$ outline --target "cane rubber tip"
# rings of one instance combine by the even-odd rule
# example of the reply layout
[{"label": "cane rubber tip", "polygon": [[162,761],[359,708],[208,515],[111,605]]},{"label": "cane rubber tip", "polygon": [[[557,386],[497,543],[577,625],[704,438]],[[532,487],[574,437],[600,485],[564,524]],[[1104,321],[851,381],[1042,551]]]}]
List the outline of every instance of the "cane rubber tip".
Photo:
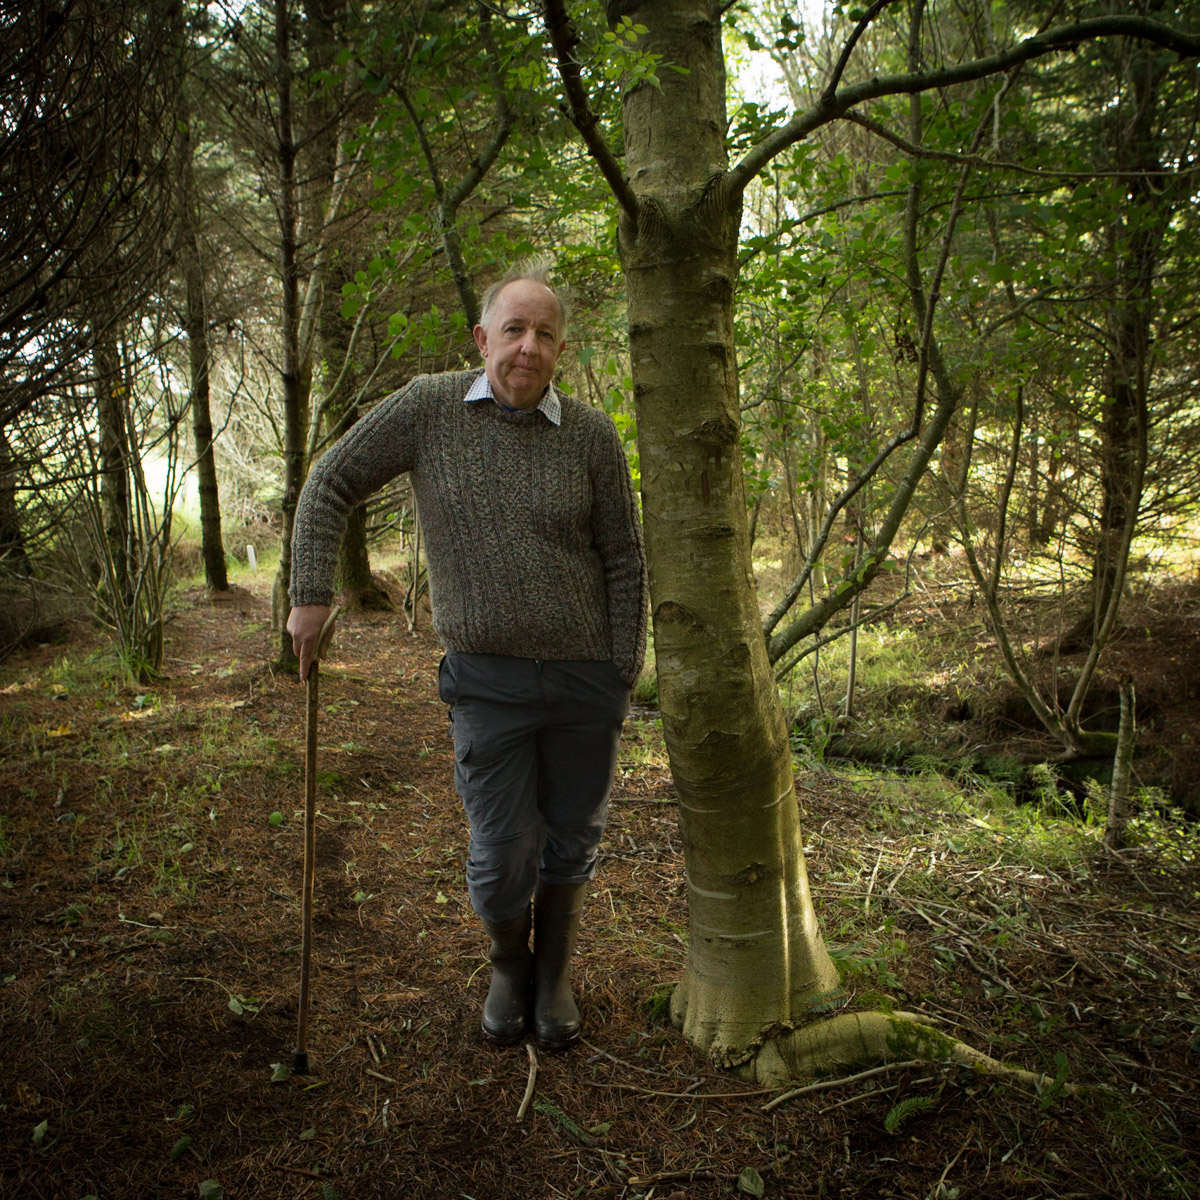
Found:
[{"label": "cane rubber tip", "polygon": [[296,1050],[293,1054],[291,1066],[291,1075],[306,1076],[310,1074],[308,1056],[306,1051]]}]

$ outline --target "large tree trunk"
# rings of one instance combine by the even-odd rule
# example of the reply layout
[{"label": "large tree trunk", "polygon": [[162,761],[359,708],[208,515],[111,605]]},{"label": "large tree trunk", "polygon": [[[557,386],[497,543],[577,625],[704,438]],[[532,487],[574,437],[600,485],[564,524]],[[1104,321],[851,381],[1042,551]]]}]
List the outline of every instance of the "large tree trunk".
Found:
[{"label": "large tree trunk", "polygon": [[738,381],[732,330],[740,199],[723,192],[725,111],[719,4],[649,0],[619,9],[649,27],[645,48],[688,70],[688,75],[663,71],[661,88],[634,85],[625,98],[626,171],[640,202],[639,220],[621,223],[620,246],[625,275],[660,699],[665,739],[677,788],[688,878],[691,934],[686,972],[673,1000],[673,1013],[688,1038],[724,1065],[749,1061],[768,1036],[802,1022],[814,1001],[837,986],[838,976],[821,940],[806,878],[788,736],[763,638],[752,576],[739,444]]}]

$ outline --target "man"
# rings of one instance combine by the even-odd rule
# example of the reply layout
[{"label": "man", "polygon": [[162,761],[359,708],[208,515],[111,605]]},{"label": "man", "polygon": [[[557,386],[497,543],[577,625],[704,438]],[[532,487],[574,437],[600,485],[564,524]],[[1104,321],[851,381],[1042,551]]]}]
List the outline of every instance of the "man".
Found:
[{"label": "man", "polygon": [[553,389],[552,375],[566,338],[565,309],[541,262],[514,269],[487,292],[475,335],[485,370],[419,377],[354,426],[314,467],[299,501],[293,538],[290,629],[304,680],[328,606],[346,514],[402,471],[410,471],[425,538],[435,630],[446,651],[439,669],[439,694],[451,707],[456,759],[455,781],[470,823],[467,892],[490,940],[491,980],[482,1015],[483,1032],[494,1044],[515,1044],[531,1029],[540,1047],[563,1050],[579,1039],[580,1017],[570,987],[570,967],[586,885],[594,871],[613,778],[620,731],[644,654],[647,617],[646,573],[634,493],[619,437],[607,415]]}]

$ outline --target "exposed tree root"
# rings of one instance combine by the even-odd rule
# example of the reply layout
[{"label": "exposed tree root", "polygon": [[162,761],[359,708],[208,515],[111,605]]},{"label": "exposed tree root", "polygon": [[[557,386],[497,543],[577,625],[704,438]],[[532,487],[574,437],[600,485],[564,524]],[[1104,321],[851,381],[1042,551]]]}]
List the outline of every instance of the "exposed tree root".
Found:
[{"label": "exposed tree root", "polygon": [[[874,1012],[844,1013],[777,1035],[764,1042],[754,1057],[737,1069],[739,1074],[764,1086],[782,1086],[797,1079],[840,1071],[850,1067],[905,1060],[948,1061],[972,1067],[982,1073],[1000,1075],[1026,1084],[1038,1091],[1054,1085],[1052,1077],[1003,1064],[973,1047],[949,1037],[910,1014]],[[1077,1093],[1078,1087],[1059,1084],[1065,1092]]]}]

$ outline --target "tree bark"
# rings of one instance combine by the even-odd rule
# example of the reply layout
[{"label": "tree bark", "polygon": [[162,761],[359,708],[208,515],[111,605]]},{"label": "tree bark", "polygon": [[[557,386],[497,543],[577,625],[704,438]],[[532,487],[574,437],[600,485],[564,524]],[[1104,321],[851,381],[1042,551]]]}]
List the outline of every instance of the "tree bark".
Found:
[{"label": "tree bark", "polygon": [[305,456],[309,391],[301,358],[299,332],[300,308],[298,253],[299,223],[297,181],[288,0],[275,0],[275,31],[279,176],[279,197],[282,361],[281,370],[284,445],[283,450],[284,469],[280,560],[272,591],[273,628],[279,640],[278,668],[290,671],[298,665],[286,624],[290,609],[287,591],[290,583],[291,543],[296,507],[305,476]]},{"label": "tree bark", "polygon": [[367,507],[365,503],[357,506],[348,514],[346,528],[341,545],[338,568],[338,586],[352,606],[371,611],[390,611],[393,606],[387,592],[378,585],[373,578],[367,544]]},{"label": "tree bark", "polygon": [[228,587],[210,404],[210,357],[203,263],[196,204],[191,116],[186,90],[186,30],[181,0],[172,0],[169,17],[173,24],[177,64],[175,110],[177,135],[176,162],[176,194],[180,227],[179,252],[184,276],[186,299],[184,323],[189,355],[190,403],[201,526],[201,548],[207,585],[214,591],[225,591]]},{"label": "tree bark", "polygon": [[673,997],[672,1014],[690,1040],[723,1066],[750,1062],[765,1038],[800,1023],[817,999],[837,986],[838,976],[819,933],[805,869],[788,735],[763,637],[753,581],[739,442],[739,396],[732,323],[741,194],[720,186],[727,165],[720,5],[648,0],[619,10],[651,28],[644,45],[689,73],[663,72],[661,89],[635,84],[624,97],[626,168],[638,205],[620,221],[620,251],[625,275],[659,689],[665,739],[676,784],[688,878],[691,934],[685,974]]},{"label": "tree bark", "polygon": [[1107,231],[1109,255],[1117,270],[1108,314],[1103,383],[1105,403],[1101,429],[1101,504],[1093,563],[1091,608],[1060,640],[1060,653],[1082,649],[1098,638],[1120,596],[1114,594],[1124,576],[1129,549],[1126,528],[1131,518],[1135,524],[1142,497],[1157,271],[1161,245],[1174,211],[1172,185],[1163,185],[1159,136],[1159,89],[1168,69],[1165,60],[1146,45],[1132,48],[1129,78],[1132,110],[1123,121],[1119,109],[1114,118],[1112,158],[1115,169],[1131,174],[1126,201]]},{"label": "tree bark", "polygon": [[[313,348],[323,306],[326,274],[333,255],[334,229],[345,193],[364,152],[365,141],[352,160],[346,151],[346,112],[339,118],[327,95],[317,91],[303,112],[312,127],[305,136],[309,169],[304,184],[298,178],[297,114],[294,94],[288,0],[275,0],[275,28],[281,292],[284,487],[280,561],[273,588],[272,618],[281,649],[276,666],[287,671],[297,666],[286,624],[290,610],[291,539],[297,501],[319,438],[320,414],[312,414]],[[339,0],[311,0],[305,5],[309,21],[306,54],[310,71],[334,70],[336,48],[332,34],[343,6]],[[302,222],[306,231],[305,246],[311,255],[306,280],[301,284],[300,250]],[[346,83],[352,86],[354,71],[347,67]]]},{"label": "tree bark", "polygon": [[[320,312],[320,339],[327,436],[337,431],[350,428],[361,416],[357,375],[354,363],[354,338],[352,328],[343,318],[335,305],[325,304]],[[392,608],[390,597],[373,579],[367,541],[368,507],[365,502],[349,512],[339,556],[337,586],[350,606],[373,611],[386,611]],[[350,276],[344,265],[346,258],[340,257],[332,263],[329,270],[328,288],[332,295],[338,295]]]},{"label": "tree bark", "polygon": [[132,605],[133,593],[130,532],[132,525],[129,475],[130,453],[126,408],[127,401],[126,384],[119,347],[112,331],[99,333],[93,354],[99,443],[101,506],[106,549],[111,565],[114,604]]}]

